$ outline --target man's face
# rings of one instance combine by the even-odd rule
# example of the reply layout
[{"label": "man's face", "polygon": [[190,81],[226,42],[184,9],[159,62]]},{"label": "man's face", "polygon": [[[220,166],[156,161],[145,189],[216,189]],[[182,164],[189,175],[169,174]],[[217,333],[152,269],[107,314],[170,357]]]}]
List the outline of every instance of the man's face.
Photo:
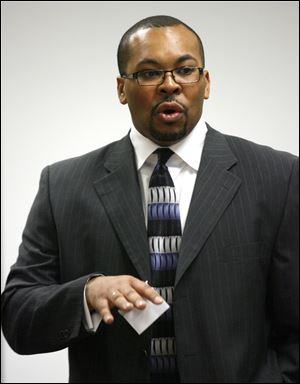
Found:
[{"label": "man's face", "polygon": [[[121,104],[128,104],[134,126],[143,135],[161,146],[169,146],[179,141],[188,135],[198,122],[202,114],[203,101],[209,97],[210,80],[208,71],[204,71],[199,82],[190,84],[177,84],[172,77],[171,73],[167,73],[162,84],[153,86],[140,86],[136,79],[125,79],[118,77],[118,93]],[[126,75],[139,71],[158,69],[168,70],[184,66],[203,67],[197,39],[194,34],[182,25],[169,27],[153,28],[140,30],[133,34],[129,41],[129,59],[126,70]]]}]

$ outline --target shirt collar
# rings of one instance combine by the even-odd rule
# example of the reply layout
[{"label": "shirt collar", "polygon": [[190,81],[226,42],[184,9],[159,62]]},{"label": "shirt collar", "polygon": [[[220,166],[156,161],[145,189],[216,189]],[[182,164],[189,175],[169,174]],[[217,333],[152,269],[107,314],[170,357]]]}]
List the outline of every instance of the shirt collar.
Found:
[{"label": "shirt collar", "polygon": [[[201,118],[197,124],[189,134],[184,139],[170,147],[181,159],[196,171],[199,169],[201,154],[203,149],[205,138],[207,132],[207,128],[204,120],[201,116]],[[159,146],[144,136],[133,127],[130,132],[130,139],[134,148],[136,160],[137,168],[139,171],[147,159]]]}]

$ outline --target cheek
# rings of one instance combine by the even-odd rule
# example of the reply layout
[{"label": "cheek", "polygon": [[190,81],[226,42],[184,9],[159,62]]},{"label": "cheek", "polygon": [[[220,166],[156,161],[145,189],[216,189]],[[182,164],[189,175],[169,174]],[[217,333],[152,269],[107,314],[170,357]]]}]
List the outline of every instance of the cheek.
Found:
[{"label": "cheek", "polygon": [[200,89],[194,90],[191,89],[189,93],[185,95],[188,101],[188,119],[189,125],[194,126],[200,118],[202,114],[204,98],[204,89],[201,87]]},{"label": "cheek", "polygon": [[146,92],[142,90],[133,92],[128,98],[128,104],[130,111],[136,115],[147,115],[151,113],[151,110],[153,106],[153,96],[149,93],[151,92]]},{"label": "cheek", "polygon": [[195,91],[190,90],[192,91],[188,94],[186,96],[189,101],[189,111],[192,113],[194,113],[199,110],[200,107],[202,106],[203,102],[204,93],[202,89]]},{"label": "cheek", "polygon": [[194,95],[194,97],[190,98],[189,106],[188,111],[190,115],[194,115],[198,113],[199,110],[202,106],[203,102],[203,98],[198,95]]}]

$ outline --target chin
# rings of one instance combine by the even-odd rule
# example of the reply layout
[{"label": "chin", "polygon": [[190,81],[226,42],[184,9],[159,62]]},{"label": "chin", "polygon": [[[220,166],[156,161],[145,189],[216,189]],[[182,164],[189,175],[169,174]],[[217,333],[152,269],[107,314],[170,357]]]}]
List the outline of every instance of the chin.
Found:
[{"label": "chin", "polygon": [[181,140],[185,137],[187,136],[188,132],[186,125],[183,126],[178,128],[172,127],[171,123],[167,129],[161,130],[155,127],[151,126],[149,132],[150,132],[150,136],[152,140],[158,143],[164,143],[169,145],[171,143],[175,143]]}]

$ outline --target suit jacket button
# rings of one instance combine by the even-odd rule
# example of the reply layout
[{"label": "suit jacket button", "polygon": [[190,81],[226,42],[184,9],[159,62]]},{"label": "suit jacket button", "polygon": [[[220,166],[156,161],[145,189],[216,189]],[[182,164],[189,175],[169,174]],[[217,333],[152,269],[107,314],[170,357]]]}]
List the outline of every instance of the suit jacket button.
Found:
[{"label": "suit jacket button", "polygon": [[65,329],[64,332],[64,337],[66,340],[69,336],[70,334],[70,329]]},{"label": "suit jacket button", "polygon": [[59,331],[58,336],[60,340],[64,340],[68,338],[70,335],[70,329],[63,329]]}]

